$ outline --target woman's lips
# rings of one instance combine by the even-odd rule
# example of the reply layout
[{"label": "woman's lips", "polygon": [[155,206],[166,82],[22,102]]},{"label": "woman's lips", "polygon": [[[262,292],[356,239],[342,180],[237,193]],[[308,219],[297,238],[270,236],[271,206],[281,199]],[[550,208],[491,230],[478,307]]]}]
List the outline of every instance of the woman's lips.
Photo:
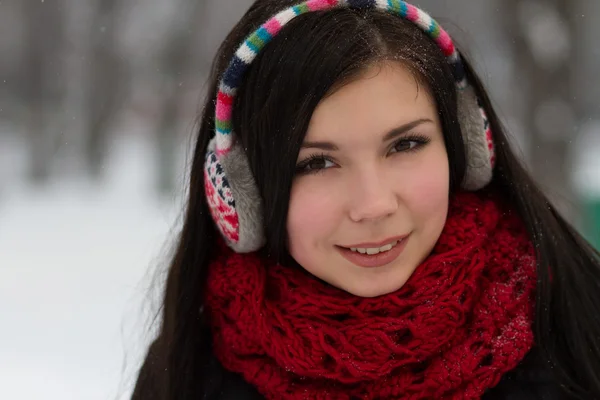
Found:
[{"label": "woman's lips", "polygon": [[401,254],[405,247],[409,236],[405,236],[402,240],[397,243],[393,248],[387,251],[372,255],[362,254],[357,251],[353,251],[349,248],[338,246],[336,246],[337,250],[348,260],[358,266],[368,268],[380,267],[388,264],[392,262]]},{"label": "woman's lips", "polygon": [[382,241],[378,242],[368,242],[356,244],[340,246],[340,247],[349,248],[378,248],[390,243],[391,243],[405,239],[408,235],[403,235],[399,236],[391,237]]}]

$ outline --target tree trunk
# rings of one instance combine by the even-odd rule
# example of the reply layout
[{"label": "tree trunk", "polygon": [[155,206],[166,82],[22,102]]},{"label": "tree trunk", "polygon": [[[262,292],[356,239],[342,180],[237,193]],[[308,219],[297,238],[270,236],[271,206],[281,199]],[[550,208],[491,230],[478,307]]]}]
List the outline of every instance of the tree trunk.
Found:
[{"label": "tree trunk", "polygon": [[[578,220],[577,204],[571,182],[570,167],[568,163],[569,146],[576,133],[576,124],[580,117],[573,99],[574,69],[571,62],[577,49],[577,37],[578,31],[572,17],[575,0],[555,0],[533,1],[511,0],[502,2],[504,10],[513,10],[504,14],[508,37],[508,42],[512,43],[516,61],[515,76],[515,95],[524,97],[522,102],[524,106],[520,111],[526,138],[529,144],[528,164],[534,176],[554,205],[572,222]],[[543,29],[541,24],[552,24],[552,16],[556,17],[558,37],[564,32],[567,37],[565,54],[541,56],[545,50],[532,36],[532,29]],[[537,13],[525,12],[523,5],[541,10],[546,9],[549,14],[541,20],[535,20]],[[560,40],[546,44],[550,46],[559,46]],[[539,39],[541,32],[536,35]]]},{"label": "tree trunk", "polygon": [[194,46],[197,33],[203,26],[202,20],[205,13],[205,0],[197,0],[193,2],[184,2],[180,8],[180,13],[174,22],[170,37],[160,54],[160,62],[162,75],[161,90],[161,113],[157,127],[156,137],[158,164],[156,187],[159,194],[165,194],[172,193],[175,188],[175,174],[177,133],[182,107],[182,96],[184,81],[184,77],[188,76],[194,61],[193,52],[201,50]]},{"label": "tree trunk", "polygon": [[63,44],[64,10],[62,1],[54,0],[43,2],[27,0],[22,3],[27,20],[26,50],[24,54],[24,67],[22,71],[23,89],[25,101],[28,107],[27,133],[30,158],[29,177],[34,183],[43,183],[50,177],[53,156],[57,139],[63,126],[62,113],[57,111],[61,109],[65,96],[61,52]]},{"label": "tree trunk", "polygon": [[107,143],[109,132],[117,114],[124,104],[125,82],[125,72],[119,56],[117,47],[118,29],[118,0],[97,0],[90,35],[91,50],[89,86],[86,94],[87,125],[85,152],[88,171],[93,178],[99,178],[102,173],[107,150]]}]

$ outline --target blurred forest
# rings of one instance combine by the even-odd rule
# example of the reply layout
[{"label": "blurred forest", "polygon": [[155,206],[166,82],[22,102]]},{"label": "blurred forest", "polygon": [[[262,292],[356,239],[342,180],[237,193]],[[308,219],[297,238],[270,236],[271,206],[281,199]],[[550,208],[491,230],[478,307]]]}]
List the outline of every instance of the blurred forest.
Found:
[{"label": "blurred forest", "polygon": [[[155,164],[154,185],[157,195],[181,190],[178,169],[183,161],[177,149],[188,144],[209,67],[217,47],[233,24],[252,3],[247,0],[0,0],[0,170],[0,195],[16,181],[43,186],[72,175],[84,176],[92,182],[102,182],[108,154],[116,147],[115,137],[139,131],[152,140]],[[597,76],[600,69],[600,2],[595,0],[457,0],[450,2],[438,0],[419,0],[415,4],[430,12],[454,37],[472,59],[490,90],[501,115],[528,165],[545,189],[571,219],[592,236],[597,234],[600,217],[600,82]],[[23,157],[14,157],[15,149],[22,149]]]}]

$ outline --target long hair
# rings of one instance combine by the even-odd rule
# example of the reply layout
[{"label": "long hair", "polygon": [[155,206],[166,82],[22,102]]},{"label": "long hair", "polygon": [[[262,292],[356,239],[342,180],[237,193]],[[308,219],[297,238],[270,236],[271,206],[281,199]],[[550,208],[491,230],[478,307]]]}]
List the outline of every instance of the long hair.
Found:
[{"label": "long hair", "polygon": [[[244,146],[263,201],[267,243],[263,250],[265,256],[286,262],[290,257],[286,250],[286,217],[297,155],[312,114],[318,103],[334,89],[354,78],[368,66],[383,62],[400,62],[411,71],[421,86],[427,87],[433,95],[440,116],[449,159],[451,192],[457,190],[465,173],[466,151],[458,122],[455,85],[451,70],[437,45],[418,28],[398,17],[381,12],[339,9],[300,15],[288,24],[260,53],[248,71],[234,104],[233,126]],[[510,148],[503,128],[480,81],[468,61],[464,60],[467,76],[477,91],[486,109],[495,138],[497,162],[492,182],[519,213],[526,226],[537,253],[537,285],[534,328],[536,346],[540,348],[565,391],[578,398],[600,397],[600,264],[598,254],[552,206]],[[219,379],[203,379],[212,367],[210,330],[203,313],[203,302],[208,266],[215,252],[217,233],[205,200],[203,167],[207,145],[214,132],[215,97],[219,80],[237,48],[247,36],[271,16],[297,2],[292,0],[257,0],[228,35],[219,49],[213,64],[206,100],[199,121],[199,129],[191,167],[187,207],[168,275],[162,308],[162,323],[156,345],[160,369],[165,374],[160,386],[166,399],[200,398],[213,390],[219,390]]]}]

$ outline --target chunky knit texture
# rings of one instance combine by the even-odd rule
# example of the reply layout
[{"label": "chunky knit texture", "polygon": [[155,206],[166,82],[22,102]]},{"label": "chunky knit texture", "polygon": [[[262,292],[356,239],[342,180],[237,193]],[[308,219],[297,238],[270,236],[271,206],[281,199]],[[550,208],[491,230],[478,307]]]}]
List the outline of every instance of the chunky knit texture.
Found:
[{"label": "chunky knit texture", "polygon": [[255,253],[243,254],[235,253],[224,245],[209,270],[206,304],[213,332],[214,351],[225,368],[240,374],[267,398],[304,399],[475,399],[498,383],[503,374],[515,368],[531,348],[534,339],[531,327],[535,282],[535,259],[532,245],[518,216],[485,193],[460,193],[453,198],[445,228],[432,254],[419,266],[405,285],[396,292],[376,298],[360,298],[326,284],[300,269],[278,265],[262,259]]}]

